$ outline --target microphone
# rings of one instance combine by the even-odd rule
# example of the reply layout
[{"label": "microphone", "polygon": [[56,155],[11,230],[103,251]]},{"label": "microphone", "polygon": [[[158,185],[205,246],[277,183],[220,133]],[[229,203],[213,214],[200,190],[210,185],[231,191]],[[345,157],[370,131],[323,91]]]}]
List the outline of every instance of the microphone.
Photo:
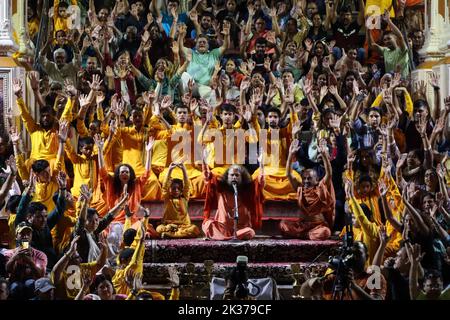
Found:
[{"label": "microphone", "polygon": [[237,187],[237,182],[235,181],[233,181],[232,184],[234,191],[235,194],[239,193],[238,192]]}]

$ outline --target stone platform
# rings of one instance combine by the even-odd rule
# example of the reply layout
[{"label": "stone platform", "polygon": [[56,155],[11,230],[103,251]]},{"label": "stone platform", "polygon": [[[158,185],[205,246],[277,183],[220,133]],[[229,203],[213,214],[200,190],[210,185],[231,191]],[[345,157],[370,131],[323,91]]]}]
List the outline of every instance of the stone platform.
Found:
[{"label": "stone platform", "polygon": [[[202,239],[156,240],[147,240],[144,261],[144,280],[148,285],[163,284],[167,283],[168,274],[167,270],[169,266],[174,266],[180,271],[181,284],[186,284],[189,280],[187,265],[191,263],[192,271],[191,279],[196,285],[196,289],[208,280],[211,276],[224,277],[235,265],[237,255],[245,255],[249,258],[248,271],[250,278],[257,278],[272,277],[281,285],[292,285],[293,281],[291,266],[294,262],[299,264],[302,271],[306,268],[313,267],[319,271],[325,271],[329,256],[336,255],[340,242],[331,240],[318,242],[293,239],[281,239],[258,236],[255,240],[237,242],[225,241],[214,241]],[[204,264],[205,260],[211,260],[213,264],[209,276]]]},{"label": "stone platform", "polygon": [[[294,281],[292,274],[291,266],[293,262],[285,262],[281,263],[248,263],[248,272],[249,278],[263,278],[270,277],[274,278],[278,285],[292,285]],[[167,270],[169,266],[174,266],[179,271],[180,281],[183,288],[188,282],[189,277],[187,274],[186,263],[144,263],[144,275],[143,282],[147,285],[164,284],[168,284],[167,278],[169,274]],[[209,278],[208,274],[203,263],[194,263],[194,275],[192,279],[196,286],[206,283]],[[211,274],[212,276],[223,277],[237,264],[233,263],[214,263]],[[300,263],[300,270],[302,274],[306,268],[313,268],[321,272],[325,271],[327,267],[327,262],[322,262],[318,263]]]},{"label": "stone platform", "polygon": [[339,245],[339,242],[331,240],[323,241],[309,241],[293,239],[274,239],[258,237],[249,241],[241,241],[237,242],[227,241],[216,241],[201,239],[183,239],[161,240],[150,240],[146,241],[146,250],[144,260],[145,263],[184,263],[188,262],[197,263],[202,263],[206,260],[212,260],[215,262],[234,263],[238,255],[244,255],[248,257],[249,263],[268,262],[322,262],[327,261],[329,256],[334,254],[335,250]]}]

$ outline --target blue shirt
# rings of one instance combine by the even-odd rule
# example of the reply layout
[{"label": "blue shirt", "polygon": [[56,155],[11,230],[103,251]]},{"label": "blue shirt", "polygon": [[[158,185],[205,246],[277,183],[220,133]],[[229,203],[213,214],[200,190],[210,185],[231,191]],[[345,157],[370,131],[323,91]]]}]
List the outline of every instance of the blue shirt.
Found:
[{"label": "blue shirt", "polygon": [[[167,36],[168,35],[169,35],[173,21],[173,17],[170,15],[166,13],[162,13],[163,18],[162,21],[162,25]],[[186,25],[187,18],[188,18],[186,13],[182,13],[178,15],[178,23],[185,23]]]}]

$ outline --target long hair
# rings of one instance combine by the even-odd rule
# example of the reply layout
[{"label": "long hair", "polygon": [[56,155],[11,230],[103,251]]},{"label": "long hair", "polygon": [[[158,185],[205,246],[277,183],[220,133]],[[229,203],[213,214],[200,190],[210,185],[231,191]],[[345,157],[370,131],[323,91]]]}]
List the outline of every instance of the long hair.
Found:
[{"label": "long hair", "polygon": [[113,188],[114,186],[114,193],[119,196],[121,195],[123,190],[122,188],[122,184],[120,180],[120,167],[125,166],[129,169],[130,173],[130,177],[128,183],[127,182],[128,188],[128,193],[130,193],[134,191],[134,189],[136,177],[134,169],[128,164],[123,163],[116,166],[114,173]]},{"label": "long hair", "polygon": [[243,166],[234,164],[229,167],[224,173],[221,178],[219,184],[220,182],[221,187],[225,188],[226,189],[232,189],[230,184],[228,180],[228,175],[230,170],[233,169],[238,169],[241,175],[241,184],[237,186],[239,189],[243,189],[245,190],[251,183],[252,185],[252,179],[249,173],[245,167]]}]

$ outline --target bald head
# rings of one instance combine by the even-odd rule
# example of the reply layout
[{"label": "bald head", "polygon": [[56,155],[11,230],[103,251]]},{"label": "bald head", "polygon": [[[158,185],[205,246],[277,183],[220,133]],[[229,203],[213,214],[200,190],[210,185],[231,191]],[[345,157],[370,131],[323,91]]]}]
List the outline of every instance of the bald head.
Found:
[{"label": "bald head", "polygon": [[316,170],[312,169],[305,169],[302,173],[302,181],[305,188],[311,188],[317,186],[319,182],[318,177]]}]

